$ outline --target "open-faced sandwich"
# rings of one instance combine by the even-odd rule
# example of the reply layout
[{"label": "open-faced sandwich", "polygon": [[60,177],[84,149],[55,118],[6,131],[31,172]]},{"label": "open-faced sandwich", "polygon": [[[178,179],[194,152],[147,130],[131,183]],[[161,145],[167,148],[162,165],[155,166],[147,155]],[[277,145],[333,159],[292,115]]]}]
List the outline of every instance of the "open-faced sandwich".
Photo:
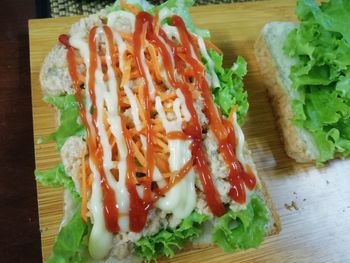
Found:
[{"label": "open-faced sandwich", "polygon": [[336,157],[346,157],[350,155],[350,25],[349,21],[350,13],[350,1],[334,0],[319,5],[313,0],[298,0],[296,10],[300,23],[284,22],[272,22],[265,25],[255,47],[255,52],[274,107],[283,136],[287,154],[298,162],[305,162],[316,161],[321,163]]},{"label": "open-faced sandwich", "polygon": [[128,262],[151,261],[163,256],[171,257],[182,248],[206,247],[215,244],[229,252],[258,246],[265,236],[279,231],[279,221],[255,168],[240,127],[248,108],[247,96],[243,89],[242,77],[246,74],[246,63],[240,56],[230,69],[222,68],[222,52],[208,40],[208,32],[194,27],[187,10],[191,2],[185,1],[169,1],[156,7],[144,3],[132,4],[121,1],[114,6],[83,19],[72,26],[70,32],[62,32],[58,43],[45,59],[40,76],[45,101],[57,107],[59,119],[58,130],[43,140],[55,140],[63,162],[47,172],[36,172],[37,180],[46,185],[65,186],[65,216],[48,262]]}]

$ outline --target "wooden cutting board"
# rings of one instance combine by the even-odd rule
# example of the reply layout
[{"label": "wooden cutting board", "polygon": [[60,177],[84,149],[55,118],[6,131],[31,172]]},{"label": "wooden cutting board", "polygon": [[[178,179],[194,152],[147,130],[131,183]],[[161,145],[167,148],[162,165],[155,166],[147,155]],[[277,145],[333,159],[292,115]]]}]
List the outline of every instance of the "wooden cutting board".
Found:
[{"label": "wooden cutting board", "polygon": [[[283,229],[279,235],[267,238],[259,249],[231,254],[226,254],[217,248],[192,251],[180,254],[171,260],[175,262],[350,262],[350,160],[333,161],[322,168],[317,168],[313,165],[299,165],[285,155],[275,123],[273,114],[263,86],[253,52],[253,45],[263,25],[270,21],[280,20],[284,21],[295,20],[294,11],[294,1],[261,1],[248,3],[194,7],[191,11],[196,25],[211,30],[213,41],[225,52],[225,65],[230,65],[238,54],[244,56],[248,62],[249,73],[245,79],[246,88],[249,95],[250,108],[244,131],[260,175],[265,181],[281,218]],[[53,132],[55,128],[54,111],[42,102],[39,81],[39,72],[43,59],[57,41],[59,35],[67,32],[70,25],[78,20],[78,16],[63,18],[36,20],[29,20],[33,116],[34,130],[34,140]],[[46,259],[49,255],[62,217],[63,201],[63,190],[48,188],[38,185],[38,196],[43,258]],[[35,145],[36,169],[44,170],[53,167],[59,160],[53,143]],[[292,201],[296,204],[296,208],[286,208]]]}]

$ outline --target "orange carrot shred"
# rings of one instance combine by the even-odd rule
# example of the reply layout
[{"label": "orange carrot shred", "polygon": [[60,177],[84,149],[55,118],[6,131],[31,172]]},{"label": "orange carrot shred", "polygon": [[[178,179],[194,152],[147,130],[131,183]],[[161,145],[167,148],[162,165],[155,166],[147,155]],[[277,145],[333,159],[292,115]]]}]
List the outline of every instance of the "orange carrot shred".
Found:
[{"label": "orange carrot shred", "polygon": [[120,0],[120,7],[124,8],[125,9],[130,11],[136,15],[141,11],[139,9],[138,10],[136,6],[129,4],[126,3],[125,0]]},{"label": "orange carrot shred", "polygon": [[81,215],[82,219],[86,222],[87,222],[87,183],[86,172],[85,155],[85,151],[87,150],[84,150],[82,154],[81,175],[82,175],[81,182],[81,192],[82,198]]}]

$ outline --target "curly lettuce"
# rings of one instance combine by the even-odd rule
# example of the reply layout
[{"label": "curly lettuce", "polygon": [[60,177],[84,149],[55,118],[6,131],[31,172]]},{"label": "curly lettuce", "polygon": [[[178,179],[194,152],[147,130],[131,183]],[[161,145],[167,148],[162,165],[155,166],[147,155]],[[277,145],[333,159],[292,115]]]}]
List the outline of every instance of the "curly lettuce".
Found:
[{"label": "curly lettuce", "polygon": [[199,237],[202,231],[200,227],[208,218],[204,215],[200,214],[196,212],[192,212],[192,214],[183,220],[179,226],[175,230],[168,229],[162,230],[155,235],[150,237],[144,237],[136,242],[136,254],[141,258],[149,262],[163,256],[170,257],[174,257],[176,249],[181,249],[185,241],[190,241],[194,239]]},{"label": "curly lettuce", "polygon": [[76,191],[74,182],[73,181],[71,177],[67,176],[66,171],[65,173],[64,165],[61,163],[56,166],[50,169],[43,172],[38,170],[35,170],[35,176],[36,180],[44,186],[59,187],[63,186],[66,189],[71,193],[72,197],[76,200],[80,199],[80,194]]},{"label": "curly lettuce", "polygon": [[[236,62],[229,68],[223,68],[223,56],[213,50],[209,50],[208,53],[210,57],[214,63],[214,70],[217,75],[220,82],[220,87],[213,87],[214,101],[219,106],[221,111],[223,115],[228,116],[231,110],[234,105],[238,106],[237,114],[239,124],[243,124],[245,116],[249,108],[249,104],[247,98],[247,93],[244,89],[243,78],[247,73],[247,63],[242,56],[238,56]],[[208,61],[203,60],[208,70]]]},{"label": "curly lettuce", "polygon": [[242,249],[255,248],[259,246],[263,240],[263,239],[266,234],[266,226],[268,223],[268,212],[262,200],[257,196],[253,196],[248,204],[246,209],[236,212],[230,210],[224,215],[220,217],[218,222],[215,227],[212,236],[213,242],[223,249],[226,252],[232,252],[238,249]]},{"label": "curly lettuce", "polygon": [[46,263],[68,263],[66,262],[82,263],[86,262],[89,257],[88,250],[88,236],[91,229],[91,224],[83,221],[80,215],[80,209],[78,209],[68,223],[60,230],[57,237],[51,254]]},{"label": "curly lettuce", "polygon": [[[212,233],[212,241],[220,247],[226,252],[232,252],[238,249],[256,248],[260,245],[267,232],[266,225],[268,224],[269,216],[265,204],[259,197],[254,195],[251,199],[246,209],[236,212],[229,210],[222,216],[218,220]],[[203,223],[208,220],[207,216],[194,212],[190,216],[183,220],[181,224],[174,230],[163,230],[151,237],[144,237],[136,243],[136,252],[138,256],[148,262],[153,261],[162,256],[173,257],[176,249],[181,249],[185,241],[190,241],[199,237],[202,231],[201,228]]]},{"label": "curly lettuce", "polygon": [[289,33],[284,48],[285,53],[291,57],[299,59],[297,63],[292,67],[290,76],[293,88],[301,94],[301,99],[291,102],[294,114],[294,123],[298,126],[306,129],[312,134],[319,151],[318,162],[322,163],[337,156],[345,157],[350,156],[350,134],[348,126],[350,117],[350,27],[347,21],[350,16],[350,2],[343,0],[333,0],[319,5],[313,0],[297,0],[296,13],[300,21],[300,26]]},{"label": "curly lettuce", "polygon": [[86,131],[84,126],[80,120],[78,107],[75,99],[74,95],[65,95],[63,96],[45,96],[44,99],[45,102],[54,106],[60,111],[60,117],[59,126],[56,131],[45,138],[39,139],[39,142],[54,141],[56,142],[56,146],[59,151],[67,139],[72,136],[84,136]]}]

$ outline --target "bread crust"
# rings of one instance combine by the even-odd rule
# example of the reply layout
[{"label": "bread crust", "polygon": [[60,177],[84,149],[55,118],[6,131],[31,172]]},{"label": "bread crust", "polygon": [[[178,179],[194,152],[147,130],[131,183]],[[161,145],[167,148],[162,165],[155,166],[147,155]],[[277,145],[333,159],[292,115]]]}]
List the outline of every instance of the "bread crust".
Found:
[{"label": "bread crust", "polygon": [[293,124],[293,113],[291,104],[291,100],[288,95],[286,88],[282,84],[281,76],[275,61],[272,56],[263,33],[262,32],[256,41],[254,49],[255,54],[266,89],[272,103],[277,124],[282,136],[282,140],[284,144],[285,150],[288,156],[301,163],[313,162],[317,157],[314,149],[310,149],[310,142],[303,140],[302,133],[307,131],[303,131]]}]

